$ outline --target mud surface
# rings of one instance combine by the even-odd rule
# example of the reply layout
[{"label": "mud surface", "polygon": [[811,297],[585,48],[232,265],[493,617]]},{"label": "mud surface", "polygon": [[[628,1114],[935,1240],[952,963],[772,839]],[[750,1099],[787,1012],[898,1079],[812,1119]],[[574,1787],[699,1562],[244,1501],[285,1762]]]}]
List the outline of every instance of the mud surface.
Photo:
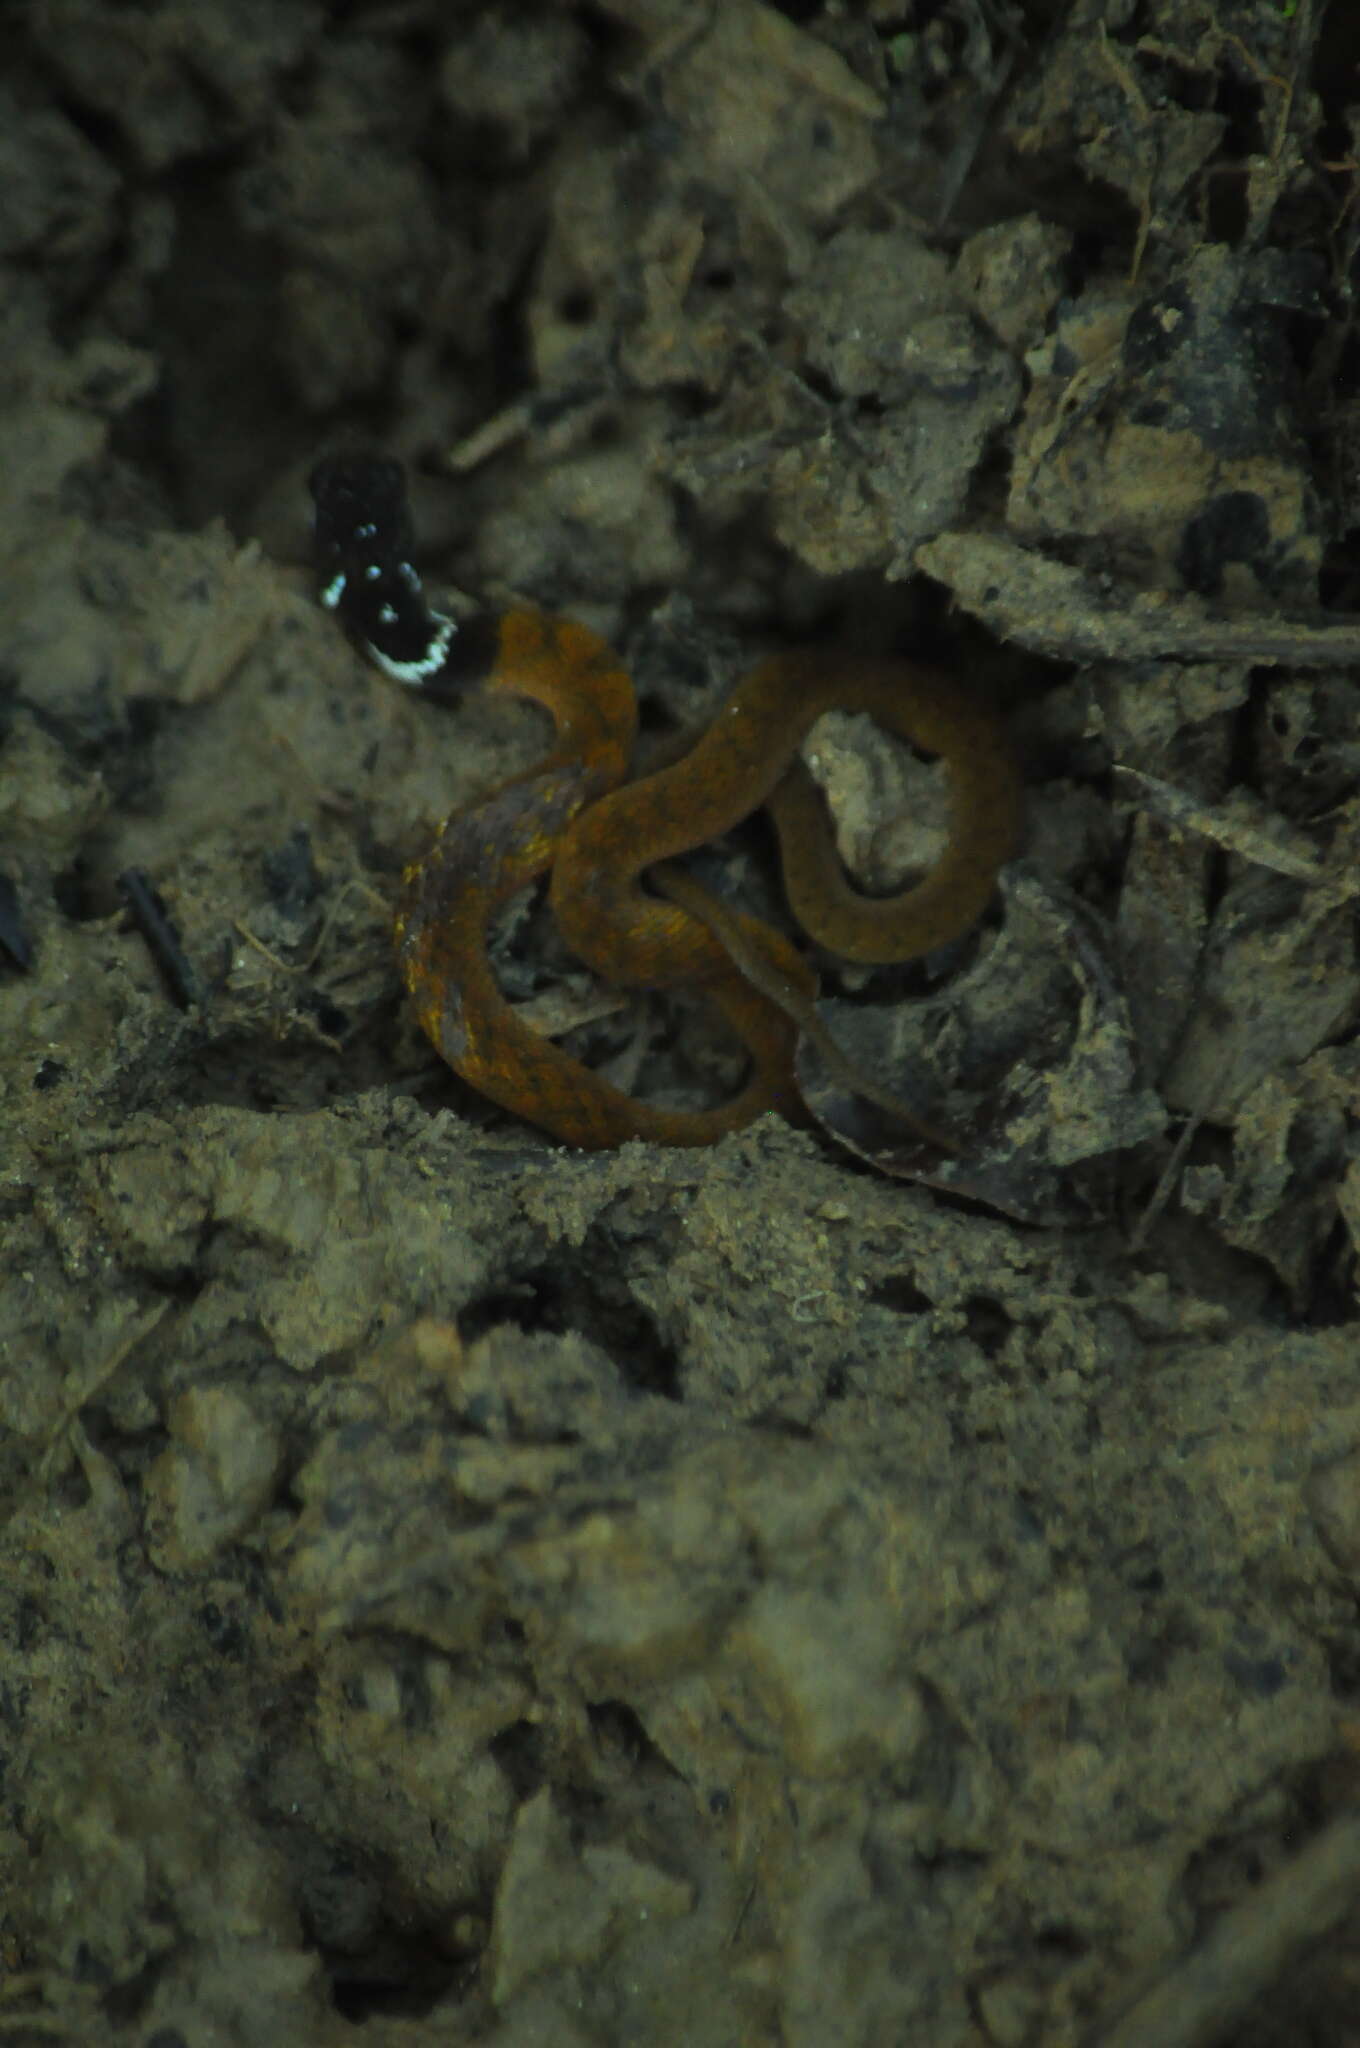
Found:
[{"label": "mud surface", "polygon": [[[1350,8],[1307,0],[865,0],[857,6],[602,0],[594,6],[34,1],[9,11],[0,110],[0,1498],[0,2042],[163,2048],[349,2043],[1034,2048],[1354,2043],[1360,1987],[1360,1362],[1356,1313],[1360,446],[1356,333],[1360,40]],[[445,811],[537,757],[544,731],[526,705],[418,703],[364,665],[313,601],[304,477],[323,450],[376,444],[411,461],[430,585],[575,614],[627,652],[651,735],[705,720],[749,660],[784,643],[918,650],[978,675],[1006,708],[1027,769],[1028,839],[982,932],[924,970],[824,975],[827,1012],[855,1057],[939,1089],[989,1142],[998,1177],[969,1202],[772,1119],[701,1153],[567,1154],[479,1101],[433,1061],[400,1000],[388,927],[398,872]],[[701,1010],[599,997],[530,908],[499,936],[503,985],[626,1087],[678,1101],[715,1099],[737,1071]],[[933,846],[934,778],[876,731],[845,724],[814,747],[853,872],[888,890]],[[764,839],[724,845],[707,870],[777,916]]]}]

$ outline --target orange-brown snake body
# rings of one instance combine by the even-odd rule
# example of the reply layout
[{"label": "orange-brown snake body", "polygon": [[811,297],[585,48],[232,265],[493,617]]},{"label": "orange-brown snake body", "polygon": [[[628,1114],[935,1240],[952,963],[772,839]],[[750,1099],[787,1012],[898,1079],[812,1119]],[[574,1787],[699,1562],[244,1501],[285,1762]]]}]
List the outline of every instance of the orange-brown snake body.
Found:
[{"label": "orange-brown snake body", "polygon": [[[329,456],[311,476],[322,597],[389,675],[433,698],[459,694],[472,684],[534,700],[553,714],[557,739],[545,759],[448,817],[428,851],[406,869],[395,925],[399,967],[424,1032],[450,1065],[480,1093],[568,1144],[596,1149],[639,1138],[672,1145],[705,1145],[772,1108],[795,1120],[804,1113],[793,1069],[801,1031],[826,1039],[815,1010],[816,974],[797,947],[771,925],[720,903],[673,861],[768,804],[778,832],[786,891],[796,921],[827,950],[860,964],[909,960],[963,934],[981,913],[1019,834],[1020,777],[997,715],[963,681],[908,660],[807,650],[773,654],[750,671],[694,746],[670,766],[629,781],[638,718],[632,683],[611,648],[581,624],[521,609],[460,626],[428,608],[410,554],[412,537],[401,465],[377,456]],[[490,923],[512,896],[548,875],[555,917],[570,948],[603,979],[635,987],[698,991],[714,1005],[751,1056],[750,1079],[730,1101],[710,1109],[671,1109],[631,1097],[522,1020],[501,994],[488,953]],[[831,708],[867,712],[898,736],[946,759],[951,783],[951,830],[943,857],[919,885],[878,900],[850,888],[835,853],[821,797],[796,753],[814,721]],[[643,886],[649,868],[660,895]]]},{"label": "orange-brown snake body", "polygon": [[[770,1108],[796,1119],[802,1111],[793,1071],[798,1014],[815,1000],[816,977],[797,947],[770,926],[724,905],[719,916],[763,969],[758,988],[701,916],[645,891],[646,869],[703,844],[768,802],[775,818],[789,903],[802,926],[828,950],[862,963],[911,959],[966,931],[986,905],[999,866],[1013,848],[1019,821],[1019,781],[998,721],[980,700],[938,672],[895,659],[795,652],[770,657],[753,669],[693,748],[677,762],[637,781],[625,781],[637,720],[631,682],[606,644],[575,623],[519,610],[502,616],[487,687],[533,699],[553,713],[557,742],[545,760],[447,819],[430,851],[408,868],[396,924],[399,962],[423,1029],[454,1070],[486,1096],[569,1144],[596,1150],[636,1137],[673,1145],[706,1145]],[[752,1055],[751,1078],[735,1097],[715,1109],[675,1110],[632,1098],[517,1018],[497,986],[486,949],[489,921],[514,894],[550,872],[552,906],[569,948],[605,980],[640,988],[701,990]],[[815,720],[831,708],[868,712],[895,733],[947,758],[951,777],[952,825],[945,856],[918,886],[890,898],[870,899],[849,887],[838,864],[819,792],[795,758]],[[787,993],[781,1002],[767,993],[772,979]]]}]

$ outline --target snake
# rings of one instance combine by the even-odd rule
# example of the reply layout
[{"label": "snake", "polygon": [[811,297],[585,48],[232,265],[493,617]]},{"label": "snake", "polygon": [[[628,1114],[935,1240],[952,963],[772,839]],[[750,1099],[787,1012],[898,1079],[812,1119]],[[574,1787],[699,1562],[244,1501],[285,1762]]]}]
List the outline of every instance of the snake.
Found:
[{"label": "snake", "polygon": [[[541,760],[448,815],[428,848],[405,868],[393,923],[398,968],[422,1031],[451,1068],[483,1096],[566,1145],[597,1151],[638,1139],[671,1146],[706,1146],[769,1111],[805,1121],[795,1068],[800,1033],[817,1034],[817,976],[805,953],[773,925],[719,901],[677,863],[764,806],[775,824],[785,896],[797,925],[825,951],[860,965],[910,961],[964,935],[980,917],[1020,833],[1022,784],[1003,723],[986,697],[963,679],[910,658],[814,648],[783,649],[759,661],[737,684],[708,727],[680,757],[640,777],[631,772],[639,719],[633,682],[614,649],[582,623],[521,605],[456,622],[428,606],[413,558],[413,535],[401,466],[387,457],[347,455],[325,458],[311,474],[320,596],[368,657],[396,681],[436,701],[457,701],[472,687],[536,702],[553,717],[554,744]],[[496,916],[517,894],[543,881],[566,946],[602,980],[625,988],[693,992],[712,1005],[749,1055],[748,1079],[727,1101],[707,1108],[676,1108],[632,1096],[522,1019],[498,987],[488,940]],[[829,710],[863,712],[910,744],[944,759],[949,775],[950,826],[942,857],[917,884],[882,899],[854,890],[841,867],[822,795],[798,755],[809,729]]]}]

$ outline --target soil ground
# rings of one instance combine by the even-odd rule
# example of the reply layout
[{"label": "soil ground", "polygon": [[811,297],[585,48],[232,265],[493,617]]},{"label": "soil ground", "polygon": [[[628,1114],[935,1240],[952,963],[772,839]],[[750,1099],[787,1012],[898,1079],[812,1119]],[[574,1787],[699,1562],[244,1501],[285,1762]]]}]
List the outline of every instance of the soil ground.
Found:
[{"label": "soil ground", "polygon": [[[642,0],[442,6],[435,0],[24,0],[7,10],[0,101],[0,1785],[0,2042],[145,2048],[787,2044],[787,2048],[1343,2048],[1360,2041],[1360,1419],[1357,961],[1360,23],[1342,0]],[[766,1120],[704,1152],[570,1153],[480,1101],[429,1054],[397,984],[389,922],[400,870],[445,814],[542,752],[542,722],[522,703],[422,703],[366,666],[314,601],[304,479],[322,452],[362,444],[408,460],[430,588],[576,615],[625,652],[650,736],[703,722],[754,657],[784,644],[908,651],[976,677],[1004,709],[1026,770],[1027,838],[981,931],[925,968],[823,975],[827,1016],[859,1059],[927,1079],[986,1139],[969,1197],[892,1172],[886,1147]],[[720,1095],[735,1070],[701,1010],[598,999],[531,907],[498,937],[501,981],[630,1088],[679,1101]],[[815,744],[848,865],[881,890],[928,857],[934,778],[879,733],[844,726]],[[709,871],[773,905],[767,844],[754,830],[717,850]]]}]

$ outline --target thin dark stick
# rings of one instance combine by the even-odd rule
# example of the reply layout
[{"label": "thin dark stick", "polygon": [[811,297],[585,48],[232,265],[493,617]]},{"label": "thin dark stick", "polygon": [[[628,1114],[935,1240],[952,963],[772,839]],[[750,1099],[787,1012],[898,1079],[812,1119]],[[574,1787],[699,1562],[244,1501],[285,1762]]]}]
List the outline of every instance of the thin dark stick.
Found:
[{"label": "thin dark stick", "polygon": [[177,933],[157,893],[140,869],[127,869],[118,876],[118,886],[133,922],[141,934],[161,974],[172,1000],[183,1010],[200,1001],[200,983],[195,970],[185,954]]},{"label": "thin dark stick", "polygon": [[9,955],[15,966],[27,972],[33,962],[33,948],[22,923],[17,887],[8,877],[0,875],[0,948]]}]

